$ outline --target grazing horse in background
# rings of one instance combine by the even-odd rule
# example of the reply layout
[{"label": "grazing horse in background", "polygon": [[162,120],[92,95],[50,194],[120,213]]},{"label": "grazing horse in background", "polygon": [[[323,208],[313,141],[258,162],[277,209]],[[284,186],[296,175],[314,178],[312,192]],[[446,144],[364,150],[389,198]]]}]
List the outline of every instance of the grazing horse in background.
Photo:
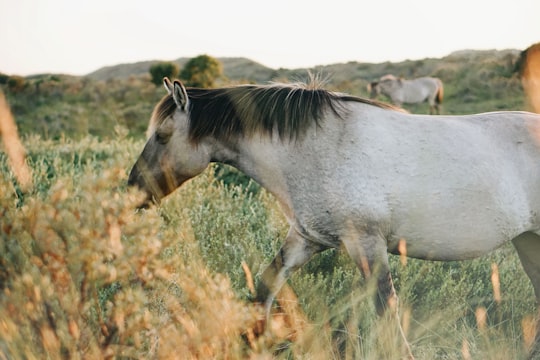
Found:
[{"label": "grazing horse in background", "polygon": [[[128,183],[146,191],[148,201],[158,201],[201,172],[213,161],[232,165],[251,177],[272,193],[280,204],[291,227],[278,254],[263,274],[256,294],[269,310],[277,293],[291,273],[303,265],[315,254],[330,248],[345,248],[364,276],[377,282],[376,306],[379,313],[390,307],[397,316],[397,298],[391,276],[387,253],[402,253],[415,258],[445,261],[470,259],[487,253],[510,241],[515,247],[525,271],[531,280],[536,296],[540,301],[540,115],[524,112],[499,112],[462,116],[442,116],[414,115],[398,111],[390,105],[301,85],[246,85],[213,89],[185,88],[181,82],[164,79],[168,93],[155,108],[149,126],[147,144],[130,172]],[[540,355],[540,325],[533,354]]]},{"label": "grazing horse in background", "polygon": [[389,97],[395,105],[401,107],[403,103],[409,103],[413,104],[428,101],[430,108],[430,114],[440,114],[440,105],[443,99],[443,85],[440,79],[432,77],[423,77],[410,80],[399,78],[389,74],[381,77],[379,81],[371,82],[368,86],[368,90],[371,98],[375,98],[381,93]]}]

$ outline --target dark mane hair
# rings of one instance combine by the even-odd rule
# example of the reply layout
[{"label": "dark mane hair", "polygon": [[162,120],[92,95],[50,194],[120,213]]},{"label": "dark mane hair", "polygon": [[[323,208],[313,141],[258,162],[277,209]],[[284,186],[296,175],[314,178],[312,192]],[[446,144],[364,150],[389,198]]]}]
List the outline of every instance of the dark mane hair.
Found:
[{"label": "dark mane hair", "polygon": [[[244,85],[212,89],[186,88],[189,98],[189,137],[195,144],[205,137],[210,136],[220,139],[226,139],[236,136],[247,136],[260,133],[273,135],[275,130],[281,139],[297,139],[311,126],[319,126],[327,111],[342,119],[347,112],[346,101],[355,101],[382,107],[392,107],[374,101],[336,93],[325,90],[298,85],[280,84],[270,85]],[[156,107],[150,123],[157,126],[176,111],[176,105],[172,96],[167,94]]]}]

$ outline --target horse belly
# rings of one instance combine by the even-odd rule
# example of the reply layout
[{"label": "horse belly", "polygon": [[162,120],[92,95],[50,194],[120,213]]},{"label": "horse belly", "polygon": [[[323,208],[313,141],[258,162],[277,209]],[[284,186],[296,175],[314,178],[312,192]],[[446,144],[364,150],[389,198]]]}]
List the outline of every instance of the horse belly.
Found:
[{"label": "horse belly", "polygon": [[[397,224],[389,240],[388,249],[394,253],[399,252],[398,245],[400,241],[405,243],[407,256],[424,259],[439,260],[461,260],[475,258],[492,251],[513,238],[530,229],[530,218],[527,210],[518,208],[511,210],[511,207],[503,209],[495,201],[489,202],[480,202],[481,206],[461,199],[453,199],[453,206],[439,202],[431,203],[424,203],[422,209],[414,207],[399,212]],[[475,197],[471,193],[470,198]],[[456,205],[456,201],[462,204]]]},{"label": "horse belly", "polygon": [[405,255],[415,258],[433,260],[462,260],[475,258],[483,255],[499,247],[509,239],[492,231],[478,232],[466,232],[471,229],[466,227],[459,230],[453,226],[436,229],[418,229],[414,232],[404,232],[397,236],[393,236],[389,243],[389,252],[396,254],[400,254],[403,250],[403,245],[399,246],[400,241],[405,245]]}]

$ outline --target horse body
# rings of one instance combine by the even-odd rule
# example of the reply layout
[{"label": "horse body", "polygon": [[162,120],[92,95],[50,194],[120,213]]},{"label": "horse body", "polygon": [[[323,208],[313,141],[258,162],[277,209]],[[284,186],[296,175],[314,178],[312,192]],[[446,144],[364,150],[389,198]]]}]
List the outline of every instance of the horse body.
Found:
[{"label": "horse body", "polygon": [[[396,252],[398,241],[403,238],[407,243],[407,255],[423,259],[446,260],[464,260],[482,255],[526,231],[540,231],[540,222],[536,214],[540,212],[540,150],[534,145],[525,151],[508,151],[513,142],[530,143],[527,127],[521,126],[523,133],[505,133],[506,121],[520,117],[523,126],[528,121],[535,127],[534,116],[516,113],[501,114],[495,113],[461,119],[443,117],[435,121],[422,116],[395,113],[392,118],[327,119],[323,129],[313,128],[301,142],[278,144],[279,140],[241,141],[234,146],[239,152],[233,157],[243,159],[234,165],[275,194],[287,210],[289,222],[313,241],[323,246],[338,247],[344,232],[351,226],[358,229],[377,228],[390,251]],[[448,131],[457,126],[461,128],[460,136]],[[531,164],[531,155],[539,162]],[[532,198],[536,207],[529,207]]]},{"label": "horse body", "polygon": [[[258,298],[270,307],[275,296],[291,272],[303,265],[315,254],[326,249],[344,246],[365,277],[375,276],[378,284],[377,308],[380,312],[397,301],[390,274],[387,252],[398,253],[403,250],[397,244],[405,242],[407,256],[438,260],[461,260],[480,256],[508,241],[513,241],[523,265],[533,284],[536,296],[540,300],[540,116],[523,112],[504,112],[462,116],[442,116],[434,118],[395,111],[360,99],[334,94],[305,93],[311,97],[304,106],[328,100],[340,104],[335,107],[323,106],[309,116],[322,116],[319,123],[308,126],[294,137],[286,137],[278,124],[266,126],[266,130],[249,130],[249,124],[231,123],[224,134],[205,128],[208,134],[193,142],[196,120],[197,97],[179,83],[165,85],[176,105],[172,111],[161,115],[162,121],[150,123],[151,135],[139,159],[131,171],[129,183],[138,185],[158,199],[173,191],[185,181],[203,171],[212,160],[231,164],[256,180],[277,197],[291,226],[280,252],[264,273],[258,289]],[[216,124],[225,109],[234,109],[243,105],[232,101],[221,109],[211,109],[205,99],[206,110],[212,112]],[[268,87],[259,96],[280,96]],[[245,112],[252,115],[268,110],[255,106],[257,112]],[[276,102],[266,108],[276,110]],[[291,104],[279,104],[285,109]],[[301,122],[294,117],[296,127]],[[254,99],[249,105],[259,104]]]},{"label": "horse body", "polygon": [[372,82],[370,85],[372,99],[382,92],[389,97],[396,106],[401,106],[405,103],[413,104],[427,101],[430,106],[430,114],[437,113],[438,115],[440,111],[439,106],[442,101],[443,95],[443,85],[440,79],[432,77],[423,77],[410,80],[403,79],[399,79],[392,75],[385,75],[377,82]]}]

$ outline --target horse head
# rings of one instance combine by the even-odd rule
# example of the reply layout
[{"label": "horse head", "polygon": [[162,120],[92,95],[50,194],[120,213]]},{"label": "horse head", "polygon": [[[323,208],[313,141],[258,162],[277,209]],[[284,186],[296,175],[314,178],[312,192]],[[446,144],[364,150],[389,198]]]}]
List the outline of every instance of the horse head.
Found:
[{"label": "horse head", "polygon": [[380,86],[378,81],[376,81],[369,83],[367,86],[367,90],[370,94],[370,99],[374,99],[378,96],[380,95],[381,91]]},{"label": "horse head", "polygon": [[204,171],[210,162],[210,153],[207,146],[203,143],[194,144],[189,138],[189,113],[190,101],[184,85],[178,81],[171,82],[165,77],[164,85],[168,93],[155,108],[147,132],[147,141],[145,146],[129,175],[128,185],[137,186],[148,194],[144,207],[151,201],[157,202],[164,197],[172,192],[186,181]]}]

